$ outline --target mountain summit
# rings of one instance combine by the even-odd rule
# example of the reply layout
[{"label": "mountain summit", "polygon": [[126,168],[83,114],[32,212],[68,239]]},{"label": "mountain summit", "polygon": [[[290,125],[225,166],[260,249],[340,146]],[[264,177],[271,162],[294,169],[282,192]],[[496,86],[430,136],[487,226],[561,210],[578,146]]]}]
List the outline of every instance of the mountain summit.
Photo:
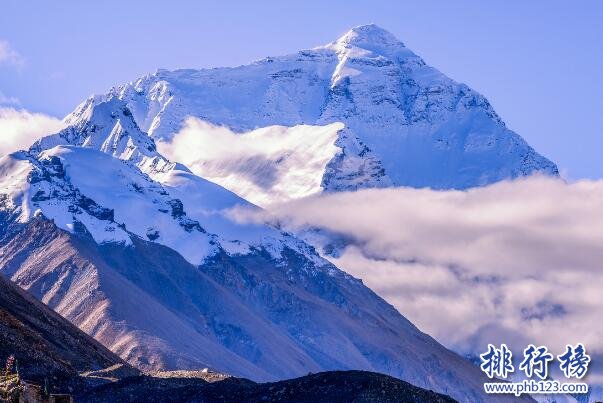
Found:
[{"label": "mountain summit", "polygon": [[345,34],[337,40],[334,44],[345,47],[356,47],[374,51],[376,53],[388,53],[387,51],[395,48],[404,47],[404,44],[393,35],[393,34],[374,24],[366,24],[351,29]]},{"label": "mountain summit", "polygon": [[[556,165],[537,153],[518,135],[507,128],[485,97],[463,84],[454,81],[426,63],[390,33],[375,25],[364,25],[352,29],[333,43],[285,56],[269,57],[247,65],[229,68],[167,71],[163,70],[111,89],[107,94],[88,99],[66,118],[67,123],[76,125],[92,116],[90,109],[110,99],[117,98],[125,103],[139,127],[157,141],[171,143],[188,126],[188,141],[178,142],[184,151],[180,155],[193,171],[260,205],[305,196],[322,191],[351,190],[368,187],[399,186],[464,189],[536,173],[558,175]],[[308,168],[308,153],[302,153],[318,142],[323,143],[321,158]],[[226,152],[206,152],[218,140],[230,144]],[[303,170],[304,174],[296,178],[286,173]],[[257,149],[270,145],[270,152]],[[228,130],[212,131],[213,126]],[[190,118],[196,119],[197,125],[192,124]],[[197,134],[197,141],[189,141]],[[282,135],[275,134],[276,127]]]}]

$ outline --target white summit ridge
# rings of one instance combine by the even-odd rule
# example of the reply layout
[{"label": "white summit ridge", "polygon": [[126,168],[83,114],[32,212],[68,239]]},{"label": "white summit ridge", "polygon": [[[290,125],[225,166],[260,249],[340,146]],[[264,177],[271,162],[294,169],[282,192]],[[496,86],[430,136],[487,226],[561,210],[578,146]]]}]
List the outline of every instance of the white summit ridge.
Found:
[{"label": "white summit ridge", "polygon": [[[464,84],[456,82],[430,66],[391,34],[375,25],[355,27],[333,43],[285,56],[270,57],[240,67],[169,71],[163,70],[112,89],[105,95],[87,99],[65,121],[76,126],[87,119],[97,104],[115,98],[123,100],[141,129],[159,142],[170,142],[187,124],[187,119],[194,118],[202,122],[185,133],[189,136],[199,135],[199,142],[182,142],[183,151],[178,155],[194,172],[220,184],[251,201],[263,205],[324,191],[352,190],[365,187],[402,186],[463,189],[536,173],[558,175],[556,165],[537,153],[517,134],[508,129],[484,97]],[[331,156],[305,173],[305,179],[312,177],[312,186],[284,174],[297,169],[307,160],[301,149],[309,149],[303,142],[317,142],[317,129],[335,123],[343,124],[334,131],[321,130]],[[235,143],[236,154],[203,152],[219,140],[222,133],[239,135],[245,139],[249,133],[260,144],[270,143],[273,153],[261,153],[246,140]],[[297,138],[296,147],[290,147],[292,137]],[[284,135],[279,138],[273,133],[280,130]],[[287,128],[297,128],[293,135]]]}]

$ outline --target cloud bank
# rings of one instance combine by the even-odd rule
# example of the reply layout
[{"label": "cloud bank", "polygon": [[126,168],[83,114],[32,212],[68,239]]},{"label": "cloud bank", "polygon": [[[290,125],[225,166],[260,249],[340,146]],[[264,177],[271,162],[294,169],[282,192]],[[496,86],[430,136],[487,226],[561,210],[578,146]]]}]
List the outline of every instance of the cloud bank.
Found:
[{"label": "cloud bank", "polygon": [[182,130],[176,134],[170,143],[158,143],[158,150],[169,159],[185,164],[196,174],[213,181],[238,194],[253,203],[263,206],[292,198],[301,198],[321,191],[321,183],[325,166],[340,149],[335,144],[338,131],[343,128],[343,124],[335,123],[323,126],[300,125],[295,127],[273,126],[261,128],[245,133],[235,133],[226,127],[213,125],[196,118],[188,118]]},{"label": "cloud bank", "polygon": [[46,135],[57,132],[64,127],[63,123],[58,119],[44,114],[34,113],[24,110],[19,110],[12,108],[0,108],[0,156],[17,150],[30,148],[28,147],[38,139]]},{"label": "cloud bank", "polygon": [[603,325],[600,321],[603,294],[603,181],[582,181],[570,184],[552,178],[534,177],[465,191],[438,191],[406,188],[374,189],[317,196],[273,207],[270,212],[231,211],[234,219],[267,221],[302,234],[322,248],[334,239],[333,233],[346,240],[339,256],[331,260],[340,268],[361,279],[420,328],[448,346],[462,353],[473,354],[484,350],[487,343],[507,343],[522,349],[526,343],[544,344],[560,353],[566,343],[582,342],[599,353],[603,352]]}]

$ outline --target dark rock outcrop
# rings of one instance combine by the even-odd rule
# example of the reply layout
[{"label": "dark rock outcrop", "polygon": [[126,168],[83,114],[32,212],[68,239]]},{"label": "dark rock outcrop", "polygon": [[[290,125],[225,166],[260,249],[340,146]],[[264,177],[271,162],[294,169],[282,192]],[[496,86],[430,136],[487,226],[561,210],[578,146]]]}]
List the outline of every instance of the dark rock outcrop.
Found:
[{"label": "dark rock outcrop", "polygon": [[369,402],[448,403],[457,401],[450,397],[417,387],[395,378],[380,374],[362,371],[334,371],[315,374],[279,382],[258,384],[245,379],[229,378],[215,382],[210,382],[197,378],[174,378],[162,379],[150,377],[127,378],[119,382],[102,386],[81,397],[81,401],[90,402],[105,402],[109,401],[132,402],[160,401],[165,402],[316,402],[320,401],[337,402]]}]

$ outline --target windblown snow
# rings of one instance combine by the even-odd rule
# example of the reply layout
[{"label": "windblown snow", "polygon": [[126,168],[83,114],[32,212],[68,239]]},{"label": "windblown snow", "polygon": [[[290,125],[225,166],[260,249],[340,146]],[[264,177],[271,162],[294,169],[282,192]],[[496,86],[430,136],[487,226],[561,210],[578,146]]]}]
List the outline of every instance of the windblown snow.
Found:
[{"label": "windblown snow", "polygon": [[305,197],[322,191],[321,179],[327,165],[340,150],[335,144],[339,132],[344,126],[341,122],[322,126],[300,125],[292,127],[280,126],[270,126],[239,134],[233,132],[225,127],[217,127],[195,118],[190,118],[183,129],[168,143],[159,143],[159,150],[172,158],[185,164],[196,174],[221,185],[255,204],[264,206],[285,200]]}]

